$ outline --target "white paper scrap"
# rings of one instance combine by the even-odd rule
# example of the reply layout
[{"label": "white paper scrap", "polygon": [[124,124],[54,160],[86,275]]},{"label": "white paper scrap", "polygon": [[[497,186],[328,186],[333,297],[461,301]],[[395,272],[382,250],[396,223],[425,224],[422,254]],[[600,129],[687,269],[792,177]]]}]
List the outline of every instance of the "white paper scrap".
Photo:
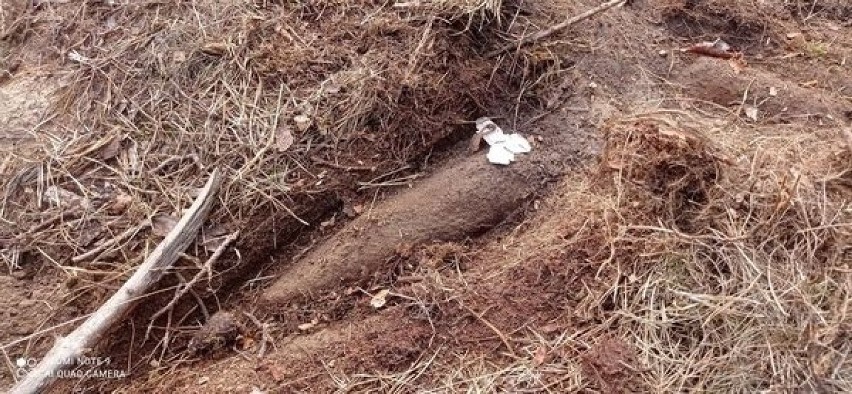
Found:
[{"label": "white paper scrap", "polygon": [[515,154],[527,153],[531,151],[531,145],[524,137],[519,134],[507,134],[489,118],[480,118],[476,120],[477,133],[482,135],[482,139],[491,146],[486,157],[492,164],[507,165],[515,160]]}]

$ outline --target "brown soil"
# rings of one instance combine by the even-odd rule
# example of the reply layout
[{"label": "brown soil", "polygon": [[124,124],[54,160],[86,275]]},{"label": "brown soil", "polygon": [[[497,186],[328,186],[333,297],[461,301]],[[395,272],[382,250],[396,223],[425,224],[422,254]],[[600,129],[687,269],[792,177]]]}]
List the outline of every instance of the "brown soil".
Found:
[{"label": "brown soil", "polygon": [[[0,148],[7,159],[3,161],[9,162],[12,155],[32,155],[31,151],[36,149],[34,141],[38,135],[38,127],[47,120],[48,112],[56,87],[56,81],[49,76],[32,73],[17,74],[15,79],[0,85],[0,100],[3,104],[0,110],[0,124],[4,125],[0,133]],[[5,167],[0,167],[0,174],[8,171]]]},{"label": "brown soil", "polygon": [[813,89],[803,88],[795,82],[781,78],[772,73],[754,69],[748,69],[740,73],[725,62],[711,59],[697,59],[694,63],[677,71],[675,78],[684,84],[684,90],[697,99],[704,100],[735,110],[739,109],[741,116],[746,117],[743,107],[755,107],[758,111],[758,120],[769,122],[788,122],[794,119],[813,120],[833,125],[840,124],[846,121],[846,114],[850,105],[839,98],[823,94]]},{"label": "brown soil", "polygon": [[[70,259],[155,213],[179,215],[211,166],[223,167],[230,180],[197,243],[163,282],[92,355],[111,357],[111,366],[132,372],[127,379],[61,379],[55,391],[186,392],[513,392],[852,391],[849,340],[852,150],[843,139],[852,119],[852,29],[847,3],[636,0],[500,59],[481,56],[508,37],[525,35],[595,5],[597,1],[506,2],[499,14],[433,5],[392,6],[367,0],[354,2],[249,3],[118,6],[97,3],[86,7],[48,2],[0,11],[0,123],[0,148],[13,154],[2,161],[4,226],[0,233],[0,346],[7,368],[0,368],[0,385],[14,384],[18,356],[37,358],[113,292],[160,238],[145,231],[96,260],[72,266]],[[532,140],[534,150],[506,168],[487,164],[483,152],[466,152],[474,118],[484,115]],[[240,239],[215,266],[215,274],[157,322],[148,321],[211,253],[202,243],[239,229]],[[743,53],[744,63],[698,57],[680,49],[721,38]],[[65,201],[55,205],[41,197],[50,185],[66,190]],[[89,60],[68,61],[69,50],[78,48]],[[130,196],[127,208],[115,209],[119,196]],[[304,114],[312,123],[303,129],[296,119]],[[70,200],[86,197],[89,211]],[[281,149],[280,135],[294,139]],[[150,322],[153,336],[142,340]]]}]

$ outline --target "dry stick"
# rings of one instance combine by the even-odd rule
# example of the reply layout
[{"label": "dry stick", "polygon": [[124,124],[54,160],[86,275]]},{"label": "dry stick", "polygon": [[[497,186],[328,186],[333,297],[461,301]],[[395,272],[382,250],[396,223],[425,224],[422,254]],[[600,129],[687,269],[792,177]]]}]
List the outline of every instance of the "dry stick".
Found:
[{"label": "dry stick", "polygon": [[124,285],[92,315],[66,337],[58,339],[54,346],[25,378],[13,387],[10,394],[26,394],[44,392],[55,380],[59,371],[74,366],[69,364],[69,360],[75,360],[88,350],[94,348],[107,331],[127,314],[137,300],[149,290],[176,261],[180,253],[188,247],[197,234],[216,197],[216,192],[221,184],[221,177],[218,170],[214,170],[202,191],[182,218]]},{"label": "dry stick", "polygon": [[553,26],[547,29],[523,38],[518,42],[509,44],[487,54],[486,57],[493,57],[510,50],[516,48],[535,42],[548,37],[559,31],[567,28],[577,23],[616,6],[623,4],[627,0],[611,0],[597,7],[588,10],[580,14],[570,18],[563,22]]},{"label": "dry stick", "polygon": [[504,345],[507,349],[513,356],[516,355],[511,344],[505,335],[499,329],[486,319],[483,317],[484,311],[481,315],[469,307],[465,305],[460,303],[460,305],[475,317],[482,323],[487,327],[493,331],[501,340]]},{"label": "dry stick", "polygon": [[150,323],[146,331],[144,342],[149,338],[150,331],[152,330],[154,322],[165,313],[171,310],[182,297],[188,293],[192,289],[194,285],[198,283],[204,275],[208,275],[208,280],[212,280],[211,275],[215,263],[221,256],[230,244],[234,242],[239,237],[239,231],[235,231],[226,238],[217,248],[205,263],[200,271],[175,294],[169,303],[154,314],[150,319]]},{"label": "dry stick", "polygon": [[269,324],[263,323],[252,314],[244,311],[243,314],[251,320],[261,331],[261,343],[260,348],[258,352],[258,357],[263,358],[267,348],[267,344],[274,342],[271,336],[268,332]]},{"label": "dry stick", "polygon": [[151,225],[151,221],[147,219],[135,227],[132,227],[128,229],[116,237],[109,240],[97,247],[85,253],[72,258],[72,262],[76,263],[98,257],[105,251],[113,246],[122,242]]}]

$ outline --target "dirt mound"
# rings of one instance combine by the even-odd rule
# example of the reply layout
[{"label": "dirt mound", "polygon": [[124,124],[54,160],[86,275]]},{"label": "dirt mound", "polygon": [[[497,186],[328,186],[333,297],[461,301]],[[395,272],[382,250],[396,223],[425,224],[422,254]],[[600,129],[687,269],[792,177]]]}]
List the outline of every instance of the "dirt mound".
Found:
[{"label": "dirt mound", "polygon": [[644,211],[668,224],[672,224],[685,231],[690,232],[706,224],[695,221],[710,199],[718,193],[716,189],[723,175],[722,166],[718,157],[713,152],[709,141],[700,135],[683,129],[674,129],[649,121],[640,121],[627,127],[617,124],[607,128],[607,143],[602,159],[608,171],[615,171],[632,186],[626,190],[624,203],[643,207]]}]

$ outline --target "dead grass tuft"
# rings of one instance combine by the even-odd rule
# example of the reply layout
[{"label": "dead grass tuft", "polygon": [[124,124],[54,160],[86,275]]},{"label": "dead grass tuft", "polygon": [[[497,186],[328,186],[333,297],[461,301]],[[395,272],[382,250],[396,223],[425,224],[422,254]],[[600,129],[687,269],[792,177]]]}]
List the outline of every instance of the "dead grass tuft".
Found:
[{"label": "dead grass tuft", "polygon": [[[612,172],[620,197],[620,235],[611,241],[615,252],[611,263],[628,272],[631,280],[621,281],[608,291],[613,310],[604,314],[618,316],[617,330],[638,349],[640,362],[649,369],[641,375],[652,391],[679,391],[690,389],[713,391],[849,391],[852,366],[846,356],[851,349],[842,336],[848,325],[850,281],[848,267],[850,232],[849,201],[834,198],[807,175],[821,168],[803,168],[801,162],[780,161],[767,166],[761,159],[763,152],[752,152],[737,163],[724,164],[697,134],[671,125],[641,123],[618,126],[608,134],[608,147],[617,147],[619,165],[612,166],[612,148],[605,169]],[[691,225],[687,229],[680,221],[686,217]],[[663,151],[652,146],[667,146]]]}]

